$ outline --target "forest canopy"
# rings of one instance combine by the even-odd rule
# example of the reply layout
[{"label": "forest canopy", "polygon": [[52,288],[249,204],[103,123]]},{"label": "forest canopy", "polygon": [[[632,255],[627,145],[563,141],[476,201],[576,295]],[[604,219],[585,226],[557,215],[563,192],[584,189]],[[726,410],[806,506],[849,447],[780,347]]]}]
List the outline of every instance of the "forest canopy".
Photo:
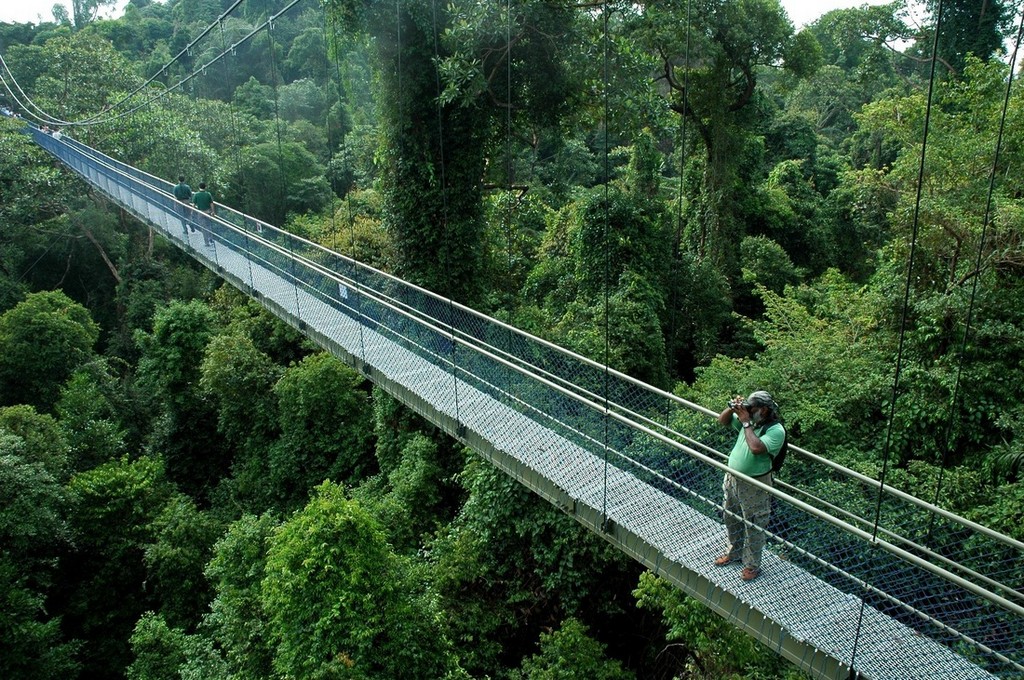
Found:
[{"label": "forest canopy", "polygon": [[[207,184],[215,199],[691,401],[716,409],[730,395],[766,388],[781,405],[790,437],[802,447],[873,478],[891,466],[891,485],[1024,541],[1024,448],[1014,413],[1024,400],[1024,157],[1024,94],[1009,66],[1016,7],[1004,0],[957,0],[938,23],[934,2],[916,24],[902,2],[831,11],[798,32],[777,0],[620,2],[299,0],[131,0],[120,19],[98,18],[105,2],[80,0],[50,23],[0,25],[4,108],[63,132],[160,178]],[[798,670],[520,486],[209,272],[54,162],[21,131],[22,119],[0,118],[0,591],[0,676],[15,678],[361,678],[798,678]]]}]

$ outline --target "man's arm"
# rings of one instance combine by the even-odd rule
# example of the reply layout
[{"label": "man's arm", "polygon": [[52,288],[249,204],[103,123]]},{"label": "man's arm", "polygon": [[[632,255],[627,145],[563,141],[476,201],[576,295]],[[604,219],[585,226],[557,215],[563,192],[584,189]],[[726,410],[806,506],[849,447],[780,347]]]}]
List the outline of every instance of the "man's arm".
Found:
[{"label": "man's arm", "polygon": [[719,415],[718,420],[719,424],[726,427],[730,426],[732,422],[733,410],[731,407],[728,407]]}]

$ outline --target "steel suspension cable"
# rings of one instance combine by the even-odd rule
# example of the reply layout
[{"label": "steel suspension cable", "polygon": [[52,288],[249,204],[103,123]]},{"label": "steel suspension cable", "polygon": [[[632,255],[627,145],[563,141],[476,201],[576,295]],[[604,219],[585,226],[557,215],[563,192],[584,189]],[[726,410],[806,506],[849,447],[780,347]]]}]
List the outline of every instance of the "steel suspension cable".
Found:
[{"label": "steel suspension cable", "polygon": [[[204,73],[206,69],[225,57],[265,29],[274,21],[303,0],[292,0],[289,4],[262,24],[256,27],[229,48],[201,66],[197,67],[188,75],[184,77],[171,87],[149,97],[141,103],[136,105],[130,109],[101,121],[103,123],[109,123],[126,117],[156,101],[167,96],[176,90],[181,89],[199,76]],[[95,125],[100,123],[95,122],[88,125]]]},{"label": "steel suspension cable", "polygon": [[[669,313],[669,362],[678,375],[678,366],[675,360],[678,329],[677,320],[680,297],[677,283],[682,255],[683,208],[684,198],[684,182],[686,163],[688,157],[687,142],[687,107],[689,72],[689,60],[691,33],[691,0],[687,0],[683,84],[683,110],[680,116],[679,167],[679,184],[677,192],[677,204],[676,229],[672,246],[672,276],[671,299]],[[665,402],[667,424],[669,416],[669,403]]]},{"label": "steel suspension cable", "polygon": [[[882,495],[888,470],[892,444],[892,438],[903,360],[910,294],[912,285],[920,219],[920,207],[923,190],[923,182],[931,114],[933,101],[936,66],[938,59],[937,49],[943,14],[943,0],[937,0],[936,20],[933,39],[928,88],[919,164],[906,276],[892,391],[888,420],[883,448],[883,458],[877,493],[871,539],[873,545],[877,540],[881,517]],[[866,605],[866,597],[862,597],[859,611],[850,664],[852,678],[854,674],[854,667]]]},{"label": "steel suspension cable", "polygon": [[610,361],[610,246],[609,187],[610,175],[609,144],[610,140],[609,131],[610,120],[609,81],[610,48],[609,43],[609,14],[608,1],[602,2],[603,54],[603,128],[604,135],[603,176],[603,186],[604,208],[602,233],[604,252],[604,321],[603,328],[604,332],[603,407],[603,447],[604,457],[602,525],[605,530],[609,530],[608,505],[608,496],[610,419],[609,396],[610,378],[608,365]]},{"label": "steel suspension cable", "polygon": [[[215,27],[219,27],[223,39],[223,21],[231,15],[245,0],[235,0],[232,5],[173,57],[159,69],[154,75],[116,102],[106,107],[102,113],[107,113],[115,110],[132,97],[143,90],[161,75],[166,74],[168,69],[178,61],[182,56],[187,54],[191,55],[195,45],[210,33]],[[106,122],[98,115],[73,123],[79,125]]]},{"label": "steel suspension cable", "polygon": [[[65,121],[52,116],[37,105],[20,86],[5,60],[0,54],[0,79],[3,83],[6,90],[17,105],[28,115],[44,124],[65,125]],[[12,85],[20,93],[20,97],[12,90]]]},{"label": "steel suspension cable", "polygon": [[[451,253],[449,211],[447,191],[446,167],[441,79],[439,66],[440,56],[437,15],[437,0],[431,0],[433,49],[435,61],[434,68],[436,94],[435,107],[437,117],[438,133],[439,175],[441,185],[443,258],[445,269],[451,271]],[[456,353],[457,343],[455,343],[453,294],[450,277],[446,277],[446,296],[449,309],[449,325],[452,369],[456,419],[461,429],[462,425],[460,410],[458,384],[458,367]]]},{"label": "steel suspension cable", "polygon": [[[24,103],[11,91],[11,95],[27,113],[29,106],[36,111],[38,115],[32,114],[34,118],[45,123],[63,126],[85,126],[106,123],[121,117],[117,115],[106,115],[118,108],[132,97],[146,88],[183,56],[192,54],[193,47],[207,35],[235,10],[245,0],[236,0],[233,4],[176,55],[159,69],[156,73],[133,90],[114,103],[106,106],[100,113],[77,121],[68,121],[57,118],[48,113],[41,108],[25,93],[2,57],[0,55],[0,65],[8,75],[15,87],[22,95]],[[4,74],[0,73],[1,80]]]},{"label": "steel suspension cable", "polygon": [[[506,121],[505,158],[506,162],[505,173],[506,187],[504,216],[506,235],[507,274],[506,280],[513,281],[513,256],[512,199],[512,174],[513,170],[512,147],[512,50],[511,34],[512,14],[512,0],[506,0],[506,23],[505,27],[506,49]],[[506,313],[506,322],[511,326],[512,318],[512,305],[515,298],[510,296]],[[511,333],[508,337],[509,348],[511,351]]]},{"label": "steel suspension cable", "polygon": [[[932,503],[938,505],[949,455],[953,418],[958,413],[959,388],[964,367],[968,341],[970,334],[981,271],[984,249],[990,224],[996,175],[1001,152],[1012,86],[1014,82],[1014,70],[1024,30],[1024,11],[1022,11],[1013,51],[1011,57],[991,169],[989,174],[986,201],[978,247],[974,265],[974,273],[963,335],[961,341],[958,360],[950,406],[950,417],[946,420],[945,444],[934,497]],[[930,536],[935,517],[932,514],[929,529]]]},{"label": "steel suspension cable", "polygon": [[[322,4],[324,19],[325,51],[330,43],[334,56],[334,67],[337,78],[339,113],[342,99],[343,78],[335,18],[332,12],[330,23],[327,19],[326,4]],[[356,313],[360,322],[358,326],[359,357],[365,368],[366,362],[363,314],[363,302],[364,298],[362,279],[353,272],[351,279],[356,291]],[[346,212],[348,220],[350,257],[356,261],[356,237],[352,199],[353,186],[351,183],[346,192],[345,199]],[[336,201],[337,197],[334,180],[333,168],[331,172],[332,200],[331,221],[333,248],[335,252],[339,251]],[[352,174],[354,185],[354,174],[349,163],[348,146],[343,135],[341,143],[344,168]],[[334,166],[334,145],[330,138],[330,110],[328,106],[327,116],[329,165]],[[330,75],[332,68],[329,51],[325,56],[326,60],[325,70],[328,90],[330,85]]]}]

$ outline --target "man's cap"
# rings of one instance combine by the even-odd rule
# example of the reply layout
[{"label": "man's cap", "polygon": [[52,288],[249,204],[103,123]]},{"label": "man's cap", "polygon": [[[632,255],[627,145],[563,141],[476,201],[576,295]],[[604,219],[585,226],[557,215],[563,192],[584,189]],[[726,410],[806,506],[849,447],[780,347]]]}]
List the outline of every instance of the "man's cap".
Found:
[{"label": "man's cap", "polygon": [[778,405],[774,400],[769,392],[763,390],[759,390],[750,394],[747,399],[748,403],[752,405],[767,407],[772,413],[778,413]]}]

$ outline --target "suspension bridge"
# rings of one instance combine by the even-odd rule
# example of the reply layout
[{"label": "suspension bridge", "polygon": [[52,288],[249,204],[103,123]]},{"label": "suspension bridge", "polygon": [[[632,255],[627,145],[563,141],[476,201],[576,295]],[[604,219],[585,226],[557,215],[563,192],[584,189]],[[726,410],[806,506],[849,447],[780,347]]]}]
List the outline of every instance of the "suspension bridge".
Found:
[{"label": "suspension bridge", "polygon": [[774,510],[760,579],[744,583],[735,568],[712,565],[723,546],[721,483],[733,434],[717,426],[715,412],[655,388],[276,227],[220,205],[214,218],[174,200],[171,185],[74,140],[25,126],[32,139],[113,202],[191,254],[198,261],[407,405],[600,536],[817,678],[928,679],[1024,678],[1024,544],[793,446],[783,476],[771,489]]}]

